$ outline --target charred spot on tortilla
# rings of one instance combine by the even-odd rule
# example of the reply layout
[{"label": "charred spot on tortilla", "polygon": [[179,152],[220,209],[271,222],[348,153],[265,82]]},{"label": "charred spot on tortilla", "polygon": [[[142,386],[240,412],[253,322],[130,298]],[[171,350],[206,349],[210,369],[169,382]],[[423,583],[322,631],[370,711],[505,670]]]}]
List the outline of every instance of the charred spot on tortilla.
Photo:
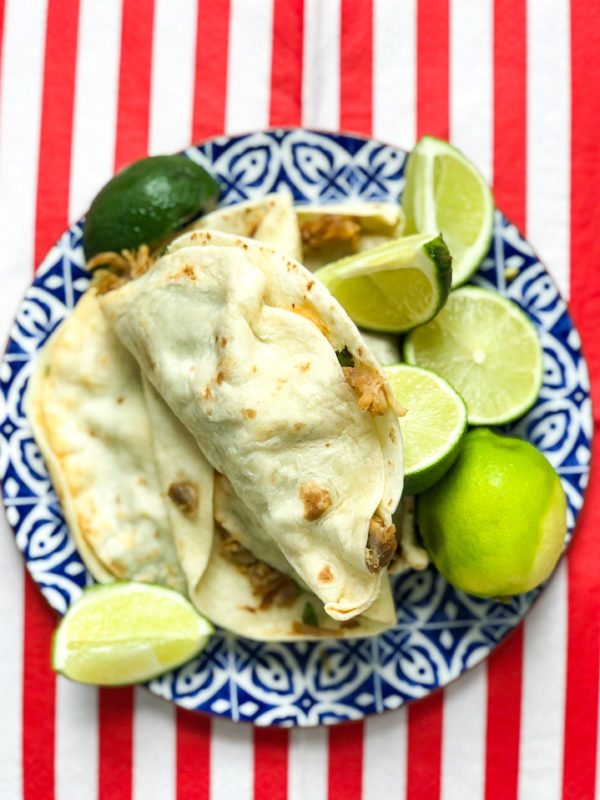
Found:
[{"label": "charred spot on tortilla", "polygon": [[181,511],[187,516],[192,516],[196,513],[198,506],[198,488],[195,483],[188,481],[179,481],[171,484],[167,492],[168,496],[177,507]]},{"label": "charred spot on tortilla", "polygon": [[242,416],[247,419],[253,419],[255,418],[257,413],[255,409],[247,408],[245,408],[241,410]]},{"label": "charred spot on tortilla", "polygon": [[370,572],[376,572],[389,564],[393,558],[397,545],[394,524],[386,526],[382,519],[374,514],[370,523],[365,554],[366,565]]},{"label": "charred spot on tortilla", "polygon": [[167,277],[170,280],[177,280],[183,278],[188,278],[193,281],[197,280],[196,279],[196,275],[194,270],[191,265],[185,265],[175,273]]},{"label": "charred spot on tortilla", "polygon": [[325,513],[332,505],[332,499],[328,490],[320,486],[314,481],[308,481],[301,485],[299,494],[304,506],[304,519],[310,522],[315,521],[322,517]]},{"label": "charred spot on tortilla", "polygon": [[216,382],[217,384],[221,384],[225,379],[225,373],[222,371],[218,372],[218,373],[216,377]]},{"label": "charred spot on tortilla", "polygon": [[341,367],[354,367],[355,363],[354,358],[346,346],[341,350],[336,352],[336,356]]},{"label": "charred spot on tortilla", "polygon": [[304,427],[304,423],[302,422],[295,422],[294,425],[295,430],[299,431],[300,430]]},{"label": "charred spot on tortilla", "polygon": [[327,564],[318,572],[318,580],[322,583],[329,583],[334,580],[334,576],[329,566]]}]

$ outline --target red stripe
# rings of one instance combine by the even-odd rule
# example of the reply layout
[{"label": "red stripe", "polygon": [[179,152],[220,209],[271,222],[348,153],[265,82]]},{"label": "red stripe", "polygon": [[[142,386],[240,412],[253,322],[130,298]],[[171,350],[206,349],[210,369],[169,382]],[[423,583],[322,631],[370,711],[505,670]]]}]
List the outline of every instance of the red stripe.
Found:
[{"label": "red stripe", "polygon": [[301,124],[302,102],[303,27],[304,23],[304,0],[274,0],[273,13],[273,28],[271,74],[270,125],[277,126],[293,126]]},{"label": "red stripe", "polygon": [[[449,134],[449,0],[418,0],[417,8],[416,119],[417,138],[427,134],[447,139]],[[438,800],[440,796],[443,718],[443,691],[438,691],[408,707],[407,783],[406,800]]]},{"label": "red stripe", "polygon": [[[115,171],[135,160],[147,156],[149,136],[151,70],[154,9],[154,0],[123,0],[120,62],[115,153]],[[117,689],[101,689],[99,693],[99,733],[98,792],[99,800],[130,800],[132,792],[133,737],[133,690],[130,686]]]},{"label": "red stripe", "polygon": [[372,81],[373,59],[373,15],[372,0],[341,0],[341,31],[340,54],[341,67],[340,82],[340,128],[344,130],[370,135],[372,131]]},{"label": "red stripe", "polygon": [[444,139],[449,139],[449,0],[418,0],[417,19],[417,138],[426,135],[431,135]]},{"label": "red stripe", "polygon": [[497,205],[521,230],[525,231],[526,215],[526,130],[527,98],[526,73],[527,63],[526,28],[526,0],[495,0],[494,8],[494,191]]},{"label": "red stripe", "polygon": [[595,418],[591,476],[573,544],[568,553],[568,628],[563,783],[563,800],[595,797],[598,711],[600,612],[600,416],[600,338],[598,334],[598,310],[600,306],[600,280],[597,268],[600,252],[597,234],[600,224],[600,208],[597,197],[597,189],[600,178],[600,108],[596,99],[600,82],[600,7],[585,0],[571,0],[571,89],[572,95],[571,144],[571,239],[570,267],[571,308],[582,338],[592,385]]},{"label": "red stripe", "polygon": [[[35,264],[39,264],[46,252],[68,225],[69,184],[79,4],[77,0],[50,0],[47,11],[46,38],[36,205]],[[24,593],[24,651],[23,658],[22,739],[23,795],[25,800],[54,797],[55,708],[56,704],[55,676],[50,667],[51,636],[56,625],[56,618],[31,578],[26,576]]]},{"label": "red stripe", "polygon": [[50,666],[51,638],[57,622],[56,616],[52,611],[32,578],[27,572],[24,584],[24,639],[22,741],[23,800],[50,800],[54,797],[55,713],[55,676]]},{"label": "red stripe", "polygon": [[198,142],[208,137],[222,133],[225,127],[225,100],[226,94],[230,4],[229,0],[198,0],[198,10],[194,99],[192,123],[192,141]]},{"label": "red stripe", "polygon": [[132,716],[133,712],[133,690],[130,686],[120,688],[99,688],[99,737],[98,800],[129,800],[132,796],[132,764],[133,742]]},{"label": "red stripe", "polygon": [[[526,103],[527,95],[526,76],[526,0],[494,0],[494,192],[497,205],[524,232],[526,219]],[[487,666],[486,786],[486,800],[509,800],[517,798],[520,743],[523,654],[523,631],[521,625],[509,639],[490,655]]]},{"label": "red stripe", "polygon": [[118,95],[117,132],[115,155],[115,171],[131,162],[147,155],[149,135],[150,94],[154,8],[154,0],[123,0],[119,86]]},{"label": "red stripe", "polygon": [[254,800],[287,800],[288,747],[288,731],[280,728],[262,728],[256,727],[254,731]]},{"label": "red stripe", "polygon": [[328,778],[328,800],[360,800],[362,793],[362,772],[364,725],[362,721],[330,727],[329,732]]},{"label": "red stripe", "polygon": [[509,639],[497,648],[488,659],[487,670],[488,691],[487,704],[486,755],[485,776],[485,800],[511,800],[517,797],[519,760],[523,644],[523,630],[521,624],[511,635]]},{"label": "red stripe", "polygon": [[68,208],[73,112],[79,4],[78,0],[51,0],[48,4],[44,69],[44,82],[42,102],[38,180],[36,207],[35,260],[36,266],[68,225]]},{"label": "red stripe", "polygon": [[177,728],[176,747],[176,800],[209,800],[210,794],[210,735],[211,729],[210,718],[181,708],[177,708],[176,719]]},{"label": "red stripe", "polygon": [[439,800],[441,785],[442,731],[443,723],[443,691],[438,691],[415,703],[408,705],[407,777],[406,800]]}]

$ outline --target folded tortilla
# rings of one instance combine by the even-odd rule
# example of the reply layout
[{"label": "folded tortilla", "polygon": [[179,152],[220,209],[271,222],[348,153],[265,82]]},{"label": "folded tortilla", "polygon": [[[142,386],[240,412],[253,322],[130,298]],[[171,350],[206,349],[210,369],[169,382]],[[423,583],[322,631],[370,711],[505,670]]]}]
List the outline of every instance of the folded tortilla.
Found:
[{"label": "folded tortilla", "polygon": [[188,230],[213,230],[253,239],[274,249],[295,260],[302,260],[302,245],[298,223],[291,194],[287,192],[279,192],[218,209],[201,217],[190,225]]},{"label": "folded tortilla", "polygon": [[402,235],[405,223],[403,211],[398,203],[378,202],[351,201],[342,203],[315,205],[296,205],[296,213],[302,241],[302,262],[308,269],[313,270],[356,252],[370,249]]},{"label": "folded tortilla", "polygon": [[[192,589],[206,567],[212,544],[212,472],[187,431],[158,397],[150,413],[139,367],[111,329],[102,311],[94,287],[84,294],[69,317],[56,330],[38,358],[28,389],[27,414],[35,438],[43,455],[79,553],[94,578],[101,582],[124,579],[158,583],[186,593],[188,580]],[[182,493],[188,501],[182,504]]]},{"label": "folded tortilla", "polygon": [[239,635],[262,641],[284,641],[315,640],[323,638],[357,638],[377,634],[393,626],[397,619],[389,578],[385,576],[382,580],[379,595],[368,609],[358,616],[342,622],[333,620],[326,613],[322,602],[316,595],[299,586],[291,579],[273,571],[267,573],[264,562],[258,563],[245,557],[248,553],[243,551],[237,555],[240,563],[233,563],[230,545],[236,541],[216,533],[208,566],[196,587],[192,598],[198,609],[215,623]]},{"label": "folded tortilla", "polygon": [[[148,273],[101,298],[103,308],[119,337],[138,361],[144,374],[194,438],[209,462],[229,480],[244,523],[236,533],[245,547],[261,559],[281,569],[284,565],[323,601],[326,613],[341,621],[360,614],[374,602],[395,547],[391,517],[402,491],[402,446],[393,397],[383,373],[350,319],[321,283],[296,262],[253,241],[213,231],[197,231],[178,238]],[[341,366],[349,358],[352,366]]]}]

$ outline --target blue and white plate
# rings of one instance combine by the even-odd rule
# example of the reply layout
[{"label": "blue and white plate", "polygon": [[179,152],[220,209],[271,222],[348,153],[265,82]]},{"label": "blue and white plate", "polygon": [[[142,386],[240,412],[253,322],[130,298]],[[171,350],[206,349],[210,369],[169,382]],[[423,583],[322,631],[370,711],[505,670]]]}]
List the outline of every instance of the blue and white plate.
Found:
[{"label": "blue and white plate", "polygon": [[[151,691],[186,708],[261,725],[309,726],[362,718],[428,695],[485,658],[503,637],[519,623],[540,590],[519,596],[504,604],[469,596],[449,586],[433,567],[421,573],[408,573],[394,580],[398,620],[394,629],[369,639],[295,644],[258,643],[218,630],[200,657],[148,684]],[[88,286],[81,244],[81,222],[66,231],[46,258],[18,311],[0,369],[0,473],[7,516],[29,570],[51,606],[62,613],[91,580],[77,552],[43,462],[25,419],[22,400],[34,357]],[[573,531],[588,477],[592,423],[587,368],[581,352],[579,335],[551,278],[519,232],[500,212],[496,212],[493,244],[474,281],[516,301],[531,318],[540,335],[544,350],[544,382],[538,403],[527,415],[506,430],[530,441],[544,453],[560,475],[567,495],[569,536]],[[298,201],[323,202],[351,199],[397,201],[402,194],[405,151],[361,137],[291,129],[217,138],[187,150],[187,155],[214,173],[223,188],[222,203],[231,204],[288,186]],[[518,276],[508,284],[505,279],[505,268],[517,268]]]}]

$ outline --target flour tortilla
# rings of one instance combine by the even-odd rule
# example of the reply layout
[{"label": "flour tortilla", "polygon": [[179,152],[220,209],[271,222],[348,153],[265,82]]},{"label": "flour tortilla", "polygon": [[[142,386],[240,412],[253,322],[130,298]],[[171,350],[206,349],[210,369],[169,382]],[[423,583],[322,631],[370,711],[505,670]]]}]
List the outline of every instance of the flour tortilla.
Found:
[{"label": "flour tortilla", "polygon": [[[379,595],[366,611],[350,620],[351,628],[333,619],[325,612],[322,601],[309,591],[298,591],[297,597],[291,605],[282,608],[274,604],[262,609],[246,576],[222,554],[221,537],[217,533],[213,540],[213,547],[208,566],[193,594],[193,600],[199,610],[213,622],[236,634],[260,641],[282,641],[316,640],[324,638],[357,638],[374,635],[395,626],[397,618],[389,578],[383,576]],[[316,629],[301,624],[306,612],[307,603],[315,613],[317,624]]]},{"label": "flour tortilla", "polygon": [[324,287],[299,264],[255,242],[217,232],[196,231],[178,238],[148,273],[103,297],[101,303],[117,334],[138,361],[144,374],[194,437],[210,464],[227,477],[246,512],[247,527],[241,532],[244,546],[269,562],[261,548],[278,551],[306,586],[320,598],[333,619],[346,620],[365,610],[377,599],[385,569],[370,572],[364,559],[369,527],[374,514],[388,526],[402,491],[402,448],[397,415],[389,406],[380,417],[358,408],[356,393],[347,382],[335,352],[349,351],[357,363],[387,387],[383,373],[353,323]]},{"label": "flour tortilla", "polygon": [[249,200],[230,206],[223,207],[201,217],[190,226],[187,230],[213,230],[253,239],[295,260],[301,260],[302,252],[300,232],[291,194],[287,192],[267,194],[263,198]]},{"label": "flour tortilla", "polygon": [[[193,517],[173,522],[165,487],[156,462],[154,436],[179,428],[186,437],[190,436],[163,403],[149,416],[140,368],[112,331],[100,307],[96,291],[92,288],[84,294],[69,317],[57,329],[38,358],[28,389],[27,414],[35,438],[45,460],[78,551],[94,578],[101,582],[124,579],[156,583],[187,592],[186,574],[196,583],[206,566],[212,543],[212,470],[191,442],[197,457],[181,459],[176,451],[175,437],[169,451],[169,473],[165,481],[177,475],[199,485],[199,504]],[[180,566],[180,554],[185,555],[186,571]],[[190,536],[190,528],[202,534]]]},{"label": "flour tortilla", "polygon": [[299,228],[302,234],[305,223],[320,221],[325,225],[327,218],[336,217],[346,218],[358,224],[358,231],[354,247],[347,241],[328,240],[319,246],[311,247],[305,242],[303,246],[301,262],[309,269],[313,271],[327,264],[356,252],[371,249],[403,235],[405,224],[405,216],[399,203],[381,202],[348,201],[341,203],[296,205],[296,213]]}]

